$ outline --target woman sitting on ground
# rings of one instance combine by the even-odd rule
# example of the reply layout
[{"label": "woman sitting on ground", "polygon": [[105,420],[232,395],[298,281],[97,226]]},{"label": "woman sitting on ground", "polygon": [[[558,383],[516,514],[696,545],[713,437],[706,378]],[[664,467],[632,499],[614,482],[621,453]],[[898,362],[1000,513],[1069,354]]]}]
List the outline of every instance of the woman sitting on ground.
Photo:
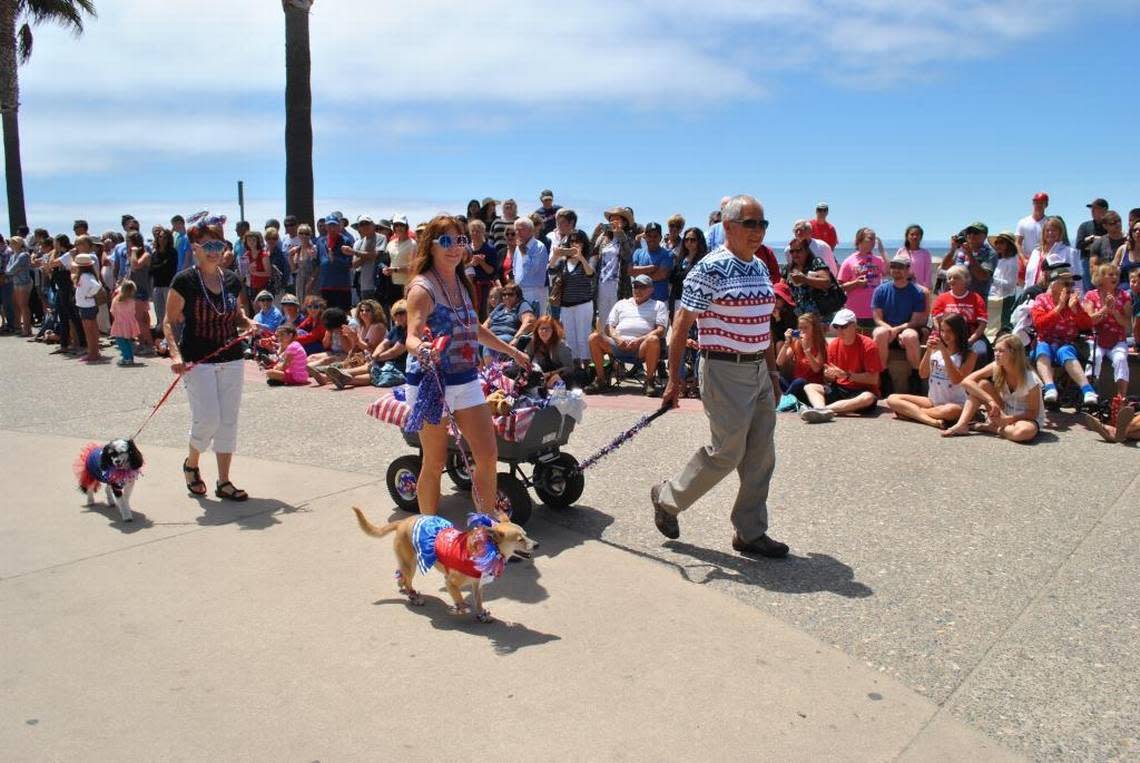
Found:
[{"label": "woman sitting on ground", "polygon": [[823,325],[818,315],[814,313],[805,313],[798,318],[797,329],[786,329],[785,339],[777,359],[777,367],[781,369],[783,393],[794,396],[804,405],[812,405],[803,390],[807,384],[825,384],[824,369],[827,362],[827,346]]},{"label": "woman sitting on ground", "polygon": [[356,341],[348,351],[361,350],[370,355],[380,344],[384,339],[388,329],[384,317],[383,310],[378,301],[371,299],[365,299],[360,302],[356,309]]},{"label": "woman sitting on ground", "polygon": [[535,322],[533,338],[527,349],[527,353],[533,363],[537,363],[543,372],[547,388],[552,388],[559,381],[568,384],[574,369],[574,362],[571,350],[564,340],[563,328],[557,321],[548,315],[540,318]]},{"label": "woman sitting on ground", "polygon": [[525,339],[529,337],[535,322],[535,316],[529,302],[522,300],[522,288],[512,281],[503,286],[500,293],[502,301],[491,310],[483,325],[503,341],[513,346],[520,347],[525,346]]},{"label": "woman sitting on ground", "polygon": [[287,323],[279,326],[275,333],[278,345],[278,362],[275,367],[266,370],[267,382],[270,386],[294,386],[307,385],[309,381],[305,350],[297,340],[297,328]]},{"label": "woman sitting on ground", "polygon": [[980,407],[986,405],[987,422],[978,429],[1015,442],[1025,443],[1034,440],[1044,423],[1044,409],[1041,380],[1031,369],[1024,344],[1015,334],[1000,337],[994,345],[995,360],[968,376],[962,383],[968,394],[957,423],[952,427],[943,431],[942,435],[946,437],[967,434]]},{"label": "woman sitting on ground", "polygon": [[305,298],[305,311],[296,325],[298,329],[298,339],[310,355],[324,351],[323,342],[326,331],[321,317],[327,305],[319,296],[310,296]]},{"label": "woman sitting on ground", "polygon": [[1119,267],[1111,263],[1102,263],[1096,267],[1093,277],[1095,288],[1086,294],[1084,309],[1092,320],[1094,336],[1093,380],[1099,380],[1103,362],[1107,356],[1112,365],[1117,395],[1123,397],[1127,395],[1130,380],[1127,337],[1130,330],[1131,316],[1131,298],[1127,292],[1119,287],[1120,279]]},{"label": "woman sitting on ground", "polygon": [[405,383],[404,370],[406,358],[407,318],[407,304],[405,300],[399,300],[392,307],[393,325],[382,342],[373,350],[370,362],[347,368],[330,367],[327,372],[328,377],[339,390],[347,386],[364,386],[369,384],[382,388],[398,386]]},{"label": "woman sitting on ground", "polygon": [[1059,396],[1054,377],[1053,364],[1062,366],[1071,379],[1081,389],[1084,405],[1095,405],[1098,401],[1097,393],[1086,378],[1075,345],[1080,330],[1092,328],[1092,320],[1081,303],[1079,289],[1073,285],[1080,277],[1066,267],[1049,274],[1049,287],[1046,292],[1037,296],[1030,311],[1037,337],[1033,359],[1043,384],[1044,401],[1048,404],[1057,403]]},{"label": "woman sitting on ground", "polygon": [[938,331],[931,334],[918,370],[920,378],[928,380],[928,395],[891,394],[885,402],[898,419],[907,419],[938,428],[959,420],[967,395],[962,383],[974,370],[978,356],[970,350],[966,342],[968,331],[964,320],[959,314],[948,314],[936,320]]},{"label": "woman sitting on ground", "polygon": [[348,348],[356,339],[356,328],[350,324],[347,314],[342,308],[330,307],[323,311],[320,318],[325,330],[322,342],[322,351],[308,357],[308,366],[313,377],[322,385],[329,382],[321,367],[344,361],[348,355]]}]

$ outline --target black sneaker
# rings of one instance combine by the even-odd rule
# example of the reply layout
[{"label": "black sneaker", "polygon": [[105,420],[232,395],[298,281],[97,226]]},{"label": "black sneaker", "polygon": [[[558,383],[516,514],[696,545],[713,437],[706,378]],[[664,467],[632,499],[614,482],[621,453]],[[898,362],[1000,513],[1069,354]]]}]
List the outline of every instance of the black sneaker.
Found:
[{"label": "black sneaker", "polygon": [[670,513],[660,506],[658,500],[659,491],[662,483],[651,487],[650,494],[652,504],[654,508],[654,521],[657,528],[666,538],[673,540],[679,539],[680,534],[679,524],[676,516]]},{"label": "black sneaker", "polygon": [[598,394],[605,392],[611,387],[609,381],[599,381],[595,379],[586,386],[584,390],[584,393],[589,395]]},{"label": "black sneaker", "polygon": [[766,534],[751,542],[745,543],[735,533],[732,540],[732,546],[734,550],[747,555],[757,555],[769,558],[783,558],[788,554],[789,548],[786,544],[772,539]]},{"label": "black sneaker", "polygon": [[653,397],[657,396],[657,387],[654,378],[648,377],[643,386],[644,395],[648,397]]}]

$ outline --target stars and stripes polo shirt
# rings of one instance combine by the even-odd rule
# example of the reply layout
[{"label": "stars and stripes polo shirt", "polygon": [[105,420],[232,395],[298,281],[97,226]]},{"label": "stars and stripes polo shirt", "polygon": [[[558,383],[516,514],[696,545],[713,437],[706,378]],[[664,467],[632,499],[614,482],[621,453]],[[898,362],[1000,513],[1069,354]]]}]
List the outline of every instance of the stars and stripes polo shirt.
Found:
[{"label": "stars and stripes polo shirt", "polygon": [[701,349],[715,352],[754,353],[764,351],[770,344],[771,319],[774,307],[775,297],[767,267],[756,257],[746,261],[737,257],[724,247],[720,247],[698,262],[685,278],[681,303],[684,308],[697,314],[698,342]]}]

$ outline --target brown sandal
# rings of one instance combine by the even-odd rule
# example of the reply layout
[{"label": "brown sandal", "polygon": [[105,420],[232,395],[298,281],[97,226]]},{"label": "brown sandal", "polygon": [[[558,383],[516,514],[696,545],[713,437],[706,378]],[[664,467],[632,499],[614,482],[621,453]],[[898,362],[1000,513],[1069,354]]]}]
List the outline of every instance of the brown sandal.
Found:
[{"label": "brown sandal", "polygon": [[188,492],[193,496],[204,496],[207,491],[207,487],[201,477],[199,468],[195,467],[192,468],[188,466],[188,460],[185,460],[182,468],[185,475],[191,475],[192,479],[187,480],[186,485]]},{"label": "brown sandal", "polygon": [[227,500],[232,500],[238,502],[246,501],[249,497],[246,491],[237,488],[229,481],[216,483],[215,496]]}]

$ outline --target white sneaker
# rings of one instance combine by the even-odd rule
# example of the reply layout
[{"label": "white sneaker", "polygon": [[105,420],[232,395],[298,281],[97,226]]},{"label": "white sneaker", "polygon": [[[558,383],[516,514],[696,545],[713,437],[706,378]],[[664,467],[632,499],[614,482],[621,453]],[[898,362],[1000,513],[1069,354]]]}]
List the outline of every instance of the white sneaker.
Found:
[{"label": "white sneaker", "polygon": [[1057,389],[1055,387],[1049,389],[1044,392],[1043,398],[1045,403],[1055,403],[1058,401],[1059,397]]},{"label": "white sneaker", "polygon": [[1094,391],[1091,391],[1084,393],[1083,402],[1086,405],[1096,405],[1099,403],[1099,399],[1098,394]]},{"label": "white sneaker", "polygon": [[832,410],[825,408],[806,408],[800,414],[801,419],[808,423],[822,423],[829,422],[834,419],[835,414]]}]

